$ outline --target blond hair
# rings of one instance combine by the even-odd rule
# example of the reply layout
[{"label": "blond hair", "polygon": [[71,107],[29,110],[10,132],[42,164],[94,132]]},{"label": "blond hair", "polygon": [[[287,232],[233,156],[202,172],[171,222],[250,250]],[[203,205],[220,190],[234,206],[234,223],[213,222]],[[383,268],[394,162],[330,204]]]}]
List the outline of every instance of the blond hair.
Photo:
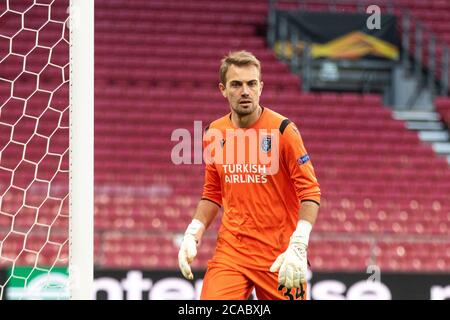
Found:
[{"label": "blond hair", "polygon": [[240,67],[243,66],[253,65],[257,67],[261,79],[261,65],[259,60],[251,53],[244,50],[239,51],[231,52],[222,59],[220,69],[219,71],[220,81],[223,85],[226,85],[226,74],[228,69],[231,65],[235,65]]}]

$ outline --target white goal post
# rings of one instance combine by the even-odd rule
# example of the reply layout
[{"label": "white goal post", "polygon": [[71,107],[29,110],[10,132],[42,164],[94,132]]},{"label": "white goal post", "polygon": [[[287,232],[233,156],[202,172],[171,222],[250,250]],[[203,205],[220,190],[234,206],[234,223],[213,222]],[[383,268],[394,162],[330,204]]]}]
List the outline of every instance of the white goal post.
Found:
[{"label": "white goal post", "polygon": [[93,291],[94,245],[94,212],[94,127],[94,0],[71,0],[69,17],[70,21],[70,165],[70,188],[69,195],[70,199],[69,240],[69,271],[71,299],[91,299]]}]

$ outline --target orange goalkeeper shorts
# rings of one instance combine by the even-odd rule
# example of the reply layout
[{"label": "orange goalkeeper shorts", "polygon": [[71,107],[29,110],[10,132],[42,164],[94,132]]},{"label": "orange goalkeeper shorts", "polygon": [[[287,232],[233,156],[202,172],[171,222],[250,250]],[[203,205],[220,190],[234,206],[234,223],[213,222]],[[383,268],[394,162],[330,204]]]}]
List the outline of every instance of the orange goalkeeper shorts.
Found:
[{"label": "orange goalkeeper shorts", "polygon": [[273,273],[269,271],[264,271],[247,269],[240,266],[224,264],[223,262],[210,261],[203,281],[203,285],[200,300],[247,300],[251,294],[254,287],[258,300],[306,300],[306,283],[302,284],[301,288],[289,289],[278,285],[278,273]]}]

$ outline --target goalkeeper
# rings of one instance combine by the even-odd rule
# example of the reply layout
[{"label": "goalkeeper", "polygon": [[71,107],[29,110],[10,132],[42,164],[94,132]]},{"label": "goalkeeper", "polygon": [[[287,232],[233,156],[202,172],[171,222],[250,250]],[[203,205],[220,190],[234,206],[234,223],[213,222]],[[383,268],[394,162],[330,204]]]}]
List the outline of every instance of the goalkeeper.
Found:
[{"label": "goalkeeper", "polygon": [[[248,299],[254,288],[259,299],[305,300],[308,244],[310,234],[318,213],[320,200],[320,190],[312,164],[296,126],[286,118],[268,108],[260,106],[259,101],[263,86],[260,63],[256,57],[247,51],[231,52],[221,63],[219,89],[230,105],[231,113],[211,123],[205,131],[205,137],[214,130],[221,132],[242,128],[247,132],[251,129],[258,133],[258,143],[249,147],[265,153],[277,152],[278,170],[273,172],[260,163],[255,166],[243,164],[211,162],[206,164],[205,181],[202,198],[199,202],[192,221],[187,228],[178,255],[180,271],[188,279],[193,279],[190,265],[195,258],[204,233],[222,206],[224,212],[217,239],[217,246],[213,257],[208,263],[200,299],[220,299],[227,300]],[[263,133],[275,129],[278,135],[278,148],[273,143],[277,140]],[[223,149],[229,142],[224,138],[220,144]],[[209,145],[204,137],[204,148]],[[246,150],[246,155],[256,150]]]}]

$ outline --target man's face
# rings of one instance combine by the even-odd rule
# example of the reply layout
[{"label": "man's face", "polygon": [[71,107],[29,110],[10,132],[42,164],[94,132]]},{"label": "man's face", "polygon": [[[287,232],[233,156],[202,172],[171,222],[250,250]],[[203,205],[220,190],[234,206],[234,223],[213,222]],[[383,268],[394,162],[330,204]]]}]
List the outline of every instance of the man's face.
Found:
[{"label": "man's face", "polygon": [[259,80],[260,76],[259,72],[256,66],[251,65],[239,67],[240,66],[232,65],[228,69],[226,75],[226,83],[225,87],[222,83],[218,84],[222,94],[228,101],[232,110],[240,116],[248,115],[254,112],[259,105],[259,100],[263,86],[263,82]]}]

